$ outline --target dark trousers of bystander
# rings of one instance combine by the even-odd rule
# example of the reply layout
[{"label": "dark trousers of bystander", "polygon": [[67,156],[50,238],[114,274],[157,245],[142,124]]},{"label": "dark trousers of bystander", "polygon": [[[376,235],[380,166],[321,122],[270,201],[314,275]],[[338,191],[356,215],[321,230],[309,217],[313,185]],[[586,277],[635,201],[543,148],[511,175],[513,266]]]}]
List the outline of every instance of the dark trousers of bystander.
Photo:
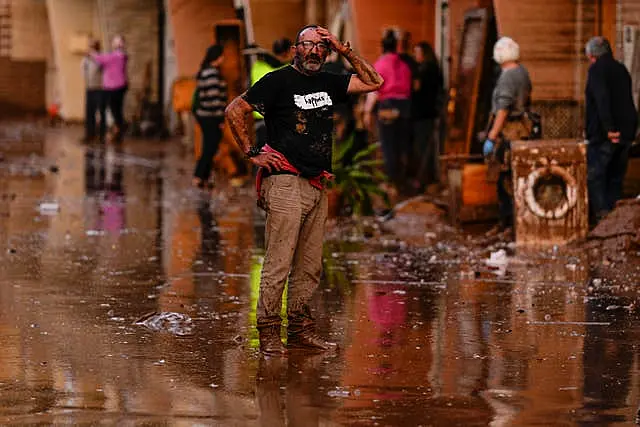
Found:
[{"label": "dark trousers of bystander", "polygon": [[202,183],[206,183],[210,178],[213,166],[213,159],[218,150],[222,135],[222,131],[221,126],[223,122],[223,118],[196,116],[197,121],[201,128],[202,132],[202,149],[200,157],[197,162],[194,174],[195,177],[200,179]]},{"label": "dark trousers of bystander", "polygon": [[96,135],[96,113],[99,113],[99,131],[98,135],[102,141],[106,133],[106,107],[104,91],[100,89],[86,89],[85,106],[85,139],[88,140],[93,139]]},{"label": "dark trousers of bystander", "polygon": [[499,224],[502,229],[513,226],[513,217],[514,213],[512,183],[512,171],[501,171],[498,176],[497,186],[497,190],[499,214]]},{"label": "dark trousers of bystander", "polygon": [[503,139],[495,149],[495,159],[501,164],[497,179],[497,193],[499,213],[499,228],[504,229],[513,226],[514,222],[513,182],[512,181],[513,177],[511,167],[511,144],[509,140]]},{"label": "dark trousers of bystander", "polygon": [[421,192],[430,184],[438,181],[438,170],[439,144],[435,137],[435,131],[437,119],[433,118],[425,118],[423,119],[415,119],[413,123],[412,153],[412,157],[416,163],[415,186],[417,190]]},{"label": "dark trousers of bystander", "polygon": [[107,103],[115,124],[117,127],[118,137],[121,137],[124,130],[125,121],[124,118],[124,100],[128,87],[122,87],[124,88],[106,90]]},{"label": "dark trousers of bystander", "polygon": [[597,141],[589,141],[587,148],[588,188],[591,217],[593,221],[599,221],[614,208],[616,203],[622,196],[623,183],[627,168],[631,144],[628,140],[617,143],[613,143],[609,141]]},{"label": "dark trousers of bystander", "polygon": [[403,99],[388,99],[380,102],[378,109],[378,128],[379,134],[385,166],[385,172],[393,183],[401,189],[407,184],[408,174],[408,163],[410,160],[411,134],[410,101]]}]

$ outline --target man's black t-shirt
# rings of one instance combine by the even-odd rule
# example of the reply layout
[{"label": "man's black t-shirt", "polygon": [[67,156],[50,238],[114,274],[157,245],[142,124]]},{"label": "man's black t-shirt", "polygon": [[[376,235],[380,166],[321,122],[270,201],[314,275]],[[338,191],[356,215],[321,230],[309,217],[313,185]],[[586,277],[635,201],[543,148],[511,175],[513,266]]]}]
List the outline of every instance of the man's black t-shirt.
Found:
[{"label": "man's black t-shirt", "polygon": [[333,104],[346,102],[348,86],[351,76],[347,75],[339,75],[323,72],[310,76],[300,73],[291,66],[268,73],[248,90],[244,98],[253,108],[264,116],[268,134],[268,144],[285,156],[287,160],[301,172],[303,176],[308,178],[320,175],[324,171],[331,171],[333,127]]}]

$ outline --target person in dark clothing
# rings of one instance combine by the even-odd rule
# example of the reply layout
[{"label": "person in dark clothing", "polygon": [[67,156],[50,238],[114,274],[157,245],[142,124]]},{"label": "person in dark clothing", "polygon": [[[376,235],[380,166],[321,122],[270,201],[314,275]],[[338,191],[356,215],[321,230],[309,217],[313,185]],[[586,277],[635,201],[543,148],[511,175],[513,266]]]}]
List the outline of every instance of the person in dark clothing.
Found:
[{"label": "person in dark clothing", "polygon": [[616,202],[621,197],[624,178],[626,173],[631,142],[635,139],[638,122],[638,115],[633,101],[631,77],[625,66],[614,59],[609,42],[604,37],[594,37],[586,44],[586,53],[591,63],[588,73],[585,96],[586,102],[586,137],[587,141],[588,187],[592,221],[598,221],[614,208]]},{"label": "person in dark clothing", "polygon": [[[99,113],[99,140],[103,143],[106,135],[106,109],[105,96],[103,87],[101,66],[88,53],[83,59],[81,66],[85,82],[85,133],[82,142],[90,142],[96,137],[96,113]],[[101,46],[99,41],[93,40],[90,46],[90,52],[100,53]]]},{"label": "person in dark clothing", "polygon": [[412,53],[412,36],[410,32],[403,32],[402,36],[399,56],[410,68],[413,76],[417,76],[419,66],[419,62]]},{"label": "person in dark clothing", "polygon": [[410,107],[411,97],[412,75],[410,67],[403,61],[398,53],[398,41],[395,31],[387,30],[381,42],[383,54],[374,65],[377,72],[381,75],[385,82],[379,91],[368,94],[365,110],[364,122],[367,128],[371,128],[372,116],[377,103],[378,135],[380,140],[384,161],[386,173],[399,191],[404,193],[407,189],[408,167],[411,161],[409,150],[411,134]]},{"label": "person in dark clothing", "polygon": [[443,75],[434,51],[430,44],[426,42],[422,42],[415,46],[415,58],[417,66],[411,102],[413,126],[413,157],[418,163],[414,186],[419,192],[423,191],[426,185],[438,180],[438,161],[439,151],[438,142],[434,137],[443,98]]},{"label": "person in dark clothing", "polygon": [[193,185],[198,187],[203,188],[210,178],[213,166],[213,159],[218,149],[221,140],[224,121],[224,113],[227,102],[227,85],[222,76],[219,67],[224,60],[222,47],[218,45],[212,45],[207,50],[199,71],[197,75],[197,83],[198,99],[195,111],[196,119],[202,130],[202,151],[194,172]]}]

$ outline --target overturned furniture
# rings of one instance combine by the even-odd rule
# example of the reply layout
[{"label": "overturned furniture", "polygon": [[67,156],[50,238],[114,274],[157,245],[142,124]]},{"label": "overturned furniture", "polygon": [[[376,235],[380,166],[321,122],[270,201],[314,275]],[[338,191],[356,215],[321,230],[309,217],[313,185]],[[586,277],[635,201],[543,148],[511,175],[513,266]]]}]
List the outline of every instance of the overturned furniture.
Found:
[{"label": "overturned furniture", "polygon": [[517,245],[538,246],[561,244],[585,238],[588,232],[588,206],[587,183],[586,144],[573,140],[541,140],[537,141],[516,141],[512,143],[512,161],[516,241]]},{"label": "overturned furniture", "polygon": [[489,220],[497,217],[497,195],[495,183],[487,181],[487,166],[483,163],[482,146],[477,134],[486,127],[491,107],[491,94],[496,81],[493,71],[492,48],[497,38],[496,23],[491,9],[480,8],[468,11],[465,16],[460,46],[459,63],[449,95],[449,101],[447,107],[447,120],[448,126],[443,154],[440,158],[443,174],[442,179],[447,182],[449,197],[449,214],[454,223]]}]

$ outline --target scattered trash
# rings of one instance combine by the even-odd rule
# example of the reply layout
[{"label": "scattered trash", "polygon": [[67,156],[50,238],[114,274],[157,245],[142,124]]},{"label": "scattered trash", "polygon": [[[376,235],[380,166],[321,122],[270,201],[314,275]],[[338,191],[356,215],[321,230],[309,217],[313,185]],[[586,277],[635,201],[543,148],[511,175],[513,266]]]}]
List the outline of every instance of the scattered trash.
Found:
[{"label": "scattered trash", "polygon": [[144,326],[153,331],[160,332],[168,332],[177,336],[186,336],[194,334],[194,328],[192,319],[187,315],[182,313],[168,312],[154,312],[144,316],[133,324]]},{"label": "scattered trash", "polygon": [[59,212],[60,211],[60,207],[59,203],[55,202],[42,202],[39,206],[39,210],[41,214],[54,214]]},{"label": "scattered trash", "polygon": [[611,322],[595,322],[583,321],[585,322],[579,321],[532,321],[528,324],[535,325],[565,325],[588,326],[610,326]]},{"label": "scattered trash", "polygon": [[505,274],[506,270],[509,260],[505,250],[501,249],[495,252],[492,252],[489,259],[485,260],[486,265],[493,270],[494,274],[501,276]]},{"label": "scattered trash", "polygon": [[360,396],[361,393],[359,389],[356,389],[352,391],[342,387],[337,387],[336,389],[332,390],[331,390],[327,393],[329,397],[343,398],[352,397],[350,396],[356,397]]}]

